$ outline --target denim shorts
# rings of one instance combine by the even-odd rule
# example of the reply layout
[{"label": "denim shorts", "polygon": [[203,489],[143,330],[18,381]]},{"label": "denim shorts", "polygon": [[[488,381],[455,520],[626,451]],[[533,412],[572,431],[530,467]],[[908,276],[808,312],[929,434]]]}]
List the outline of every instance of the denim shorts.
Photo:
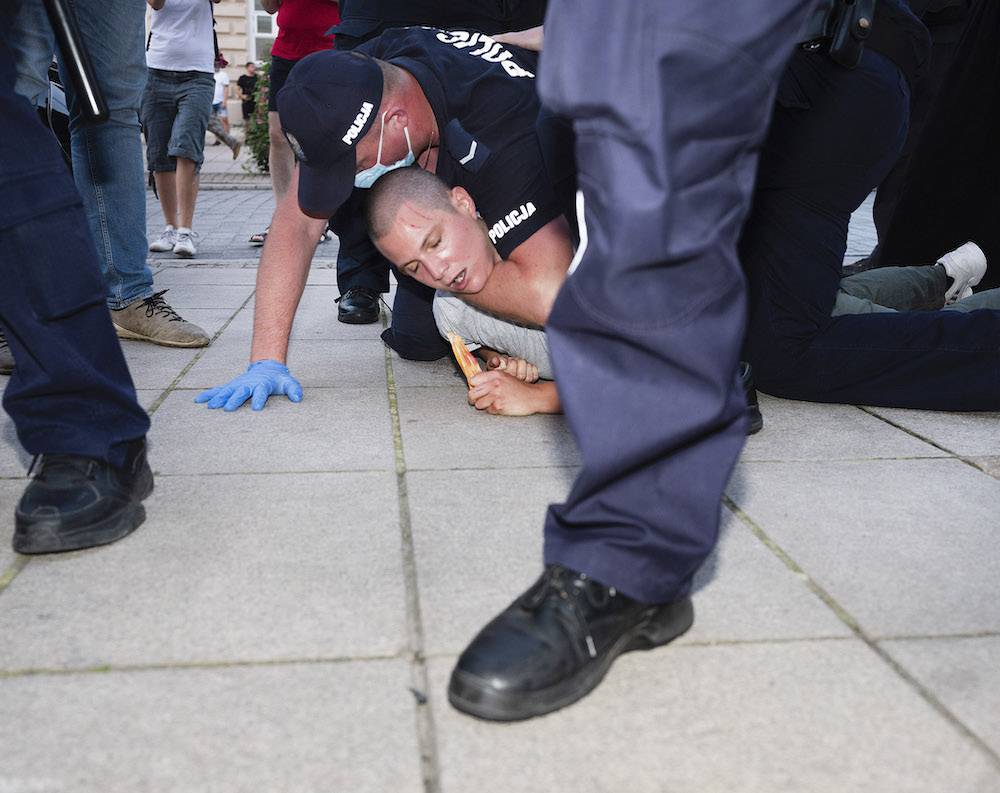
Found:
[{"label": "denim shorts", "polygon": [[143,96],[140,115],[147,142],[147,159],[149,170],[156,172],[176,171],[176,158],[181,157],[193,161],[199,171],[203,158],[205,135],[213,103],[215,83],[212,74],[195,71],[172,71],[149,68],[147,82]]}]

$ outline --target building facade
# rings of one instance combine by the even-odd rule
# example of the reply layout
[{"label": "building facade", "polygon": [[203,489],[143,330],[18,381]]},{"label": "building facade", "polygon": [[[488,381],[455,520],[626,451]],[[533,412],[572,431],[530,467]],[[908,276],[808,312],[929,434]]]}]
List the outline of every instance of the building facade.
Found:
[{"label": "building facade", "polygon": [[[232,82],[233,97],[237,97],[236,81],[243,72],[246,61],[260,62],[268,54],[277,32],[275,16],[264,11],[259,0],[223,0],[214,6],[215,26],[219,47],[229,62],[227,69]],[[243,124],[239,98],[228,101],[230,122],[235,125]]]}]

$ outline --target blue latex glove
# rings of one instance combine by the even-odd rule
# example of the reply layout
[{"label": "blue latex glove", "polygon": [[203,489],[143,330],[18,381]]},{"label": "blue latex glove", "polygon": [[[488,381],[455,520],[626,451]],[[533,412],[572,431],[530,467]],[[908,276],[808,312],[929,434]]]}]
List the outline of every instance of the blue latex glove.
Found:
[{"label": "blue latex glove", "polygon": [[286,394],[291,401],[296,403],[302,401],[303,393],[301,385],[290,373],[286,366],[274,360],[265,359],[250,364],[246,372],[223,386],[209,389],[201,393],[193,400],[197,403],[208,403],[208,408],[215,409],[222,407],[226,412],[235,411],[252,397],[252,410],[262,410],[271,394]]}]

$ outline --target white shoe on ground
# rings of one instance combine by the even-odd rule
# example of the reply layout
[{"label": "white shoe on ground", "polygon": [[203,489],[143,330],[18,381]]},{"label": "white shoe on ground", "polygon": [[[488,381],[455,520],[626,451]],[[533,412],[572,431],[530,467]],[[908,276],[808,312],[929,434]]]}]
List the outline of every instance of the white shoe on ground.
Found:
[{"label": "white shoe on ground", "polygon": [[984,253],[976,243],[970,241],[941,257],[938,262],[943,266],[947,274],[953,282],[945,294],[945,304],[947,305],[971,296],[973,292],[973,287],[979,284],[987,270],[987,260]]},{"label": "white shoe on ground", "polygon": [[176,239],[176,231],[174,227],[168,224],[159,237],[149,245],[149,251],[154,252],[167,252],[173,250]]},{"label": "white shoe on ground", "polygon": [[197,250],[193,238],[198,234],[189,229],[179,228],[176,232],[176,240],[172,249],[175,256],[183,258],[191,258],[196,254]]}]

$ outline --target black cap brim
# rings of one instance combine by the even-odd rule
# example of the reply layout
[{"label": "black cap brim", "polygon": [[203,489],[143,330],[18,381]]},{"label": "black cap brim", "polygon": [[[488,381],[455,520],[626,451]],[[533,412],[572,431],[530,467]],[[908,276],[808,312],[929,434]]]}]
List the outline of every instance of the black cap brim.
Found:
[{"label": "black cap brim", "polygon": [[321,169],[299,161],[298,201],[301,211],[311,217],[319,219],[331,217],[347,199],[353,190],[356,167],[354,151],[352,148],[345,156],[341,157],[329,166]]}]

